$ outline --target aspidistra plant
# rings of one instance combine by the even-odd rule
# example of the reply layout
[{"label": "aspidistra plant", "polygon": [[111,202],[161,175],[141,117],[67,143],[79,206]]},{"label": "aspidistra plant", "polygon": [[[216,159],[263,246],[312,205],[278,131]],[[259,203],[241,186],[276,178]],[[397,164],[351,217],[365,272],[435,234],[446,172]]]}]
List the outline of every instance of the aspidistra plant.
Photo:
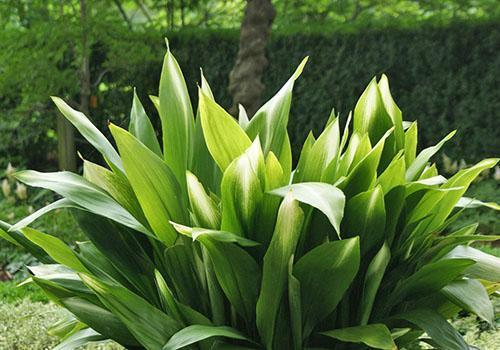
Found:
[{"label": "aspidistra plant", "polygon": [[[57,97],[52,98],[59,110],[103,156],[103,166],[84,159],[83,176],[67,172],[42,173],[26,170],[15,174],[19,181],[56,192],[61,198],[12,226],[1,222],[0,236],[29,250],[43,264],[29,267],[32,282],[40,286],[54,302],[69,310],[71,316],[55,325],[50,332],[63,338],[57,349],[73,349],[89,342],[113,340],[129,349],[316,349],[395,349],[421,340],[442,349],[469,349],[466,343],[447,321],[463,308],[492,324],[494,316],[489,295],[497,291],[500,281],[500,260],[469,246],[472,242],[497,240],[498,236],[476,234],[477,225],[470,225],[450,233],[449,226],[466,208],[484,205],[498,209],[497,205],[462,196],[476,176],[497,164],[497,159],[486,159],[445,179],[430,160],[452,136],[452,132],[436,145],[419,151],[417,145],[417,123],[403,122],[402,113],[391,96],[386,76],[371,81],[357,103],[345,126],[341,130],[339,116],[332,112],[320,136],[308,135],[294,167],[287,129],[293,87],[307,60],[303,61],[282,88],[249,119],[242,107],[237,121],[216,102],[206,79],[202,75],[197,110],[193,110],[181,70],[171,51],[166,52],[157,96],[150,96],[161,120],[161,143],[135,91],[128,130],[109,124],[116,147],[82,114]],[[58,238],[27,226],[42,215],[57,208],[70,208],[88,240],[69,247]]]}]

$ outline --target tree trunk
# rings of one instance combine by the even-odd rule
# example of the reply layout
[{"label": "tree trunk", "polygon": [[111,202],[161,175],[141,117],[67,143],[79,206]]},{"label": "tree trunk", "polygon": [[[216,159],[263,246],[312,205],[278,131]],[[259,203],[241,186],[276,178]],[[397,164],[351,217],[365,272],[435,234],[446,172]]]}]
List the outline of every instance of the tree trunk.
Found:
[{"label": "tree trunk", "polygon": [[76,152],[74,131],[73,127],[67,119],[62,116],[58,116],[57,121],[58,149],[58,162],[59,170],[65,170],[69,171],[76,172]]},{"label": "tree trunk", "polygon": [[90,53],[88,39],[88,33],[89,29],[88,26],[87,15],[86,0],[80,0],[80,17],[82,29],[81,44],[82,55],[81,59],[80,78],[80,111],[89,117],[90,115],[89,104],[91,93],[90,61]]},{"label": "tree trunk", "polygon": [[229,91],[233,98],[233,104],[230,111],[235,116],[238,112],[238,104],[242,104],[246,109],[249,116],[253,115],[259,107],[261,102],[261,97],[264,87],[262,80],[263,73],[268,64],[266,56],[266,47],[267,41],[276,12],[270,0],[247,0],[247,3],[241,27],[240,36],[239,49],[235,65],[229,75]]}]

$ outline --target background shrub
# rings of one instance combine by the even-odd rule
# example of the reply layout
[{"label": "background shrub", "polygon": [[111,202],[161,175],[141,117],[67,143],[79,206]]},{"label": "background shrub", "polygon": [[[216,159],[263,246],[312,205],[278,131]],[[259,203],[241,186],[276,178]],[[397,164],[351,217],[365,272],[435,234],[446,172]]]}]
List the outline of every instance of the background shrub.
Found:
[{"label": "background shrub", "polygon": [[[270,97],[304,56],[309,55],[311,60],[296,88],[289,130],[295,150],[304,141],[306,130],[311,128],[318,132],[333,106],[344,120],[364,85],[374,76],[384,72],[389,76],[396,99],[403,111],[412,111],[413,115],[403,115],[405,120],[418,120],[427,133],[420,136],[421,145],[426,146],[432,144],[443,137],[443,130],[458,129],[458,134],[445,150],[451,157],[464,156],[468,162],[494,155],[500,146],[500,136],[497,125],[500,102],[497,93],[500,82],[500,56],[495,52],[500,45],[500,26],[498,22],[486,23],[456,23],[446,27],[427,26],[405,29],[360,29],[350,32],[273,33],[268,50],[270,62],[264,80],[266,86],[265,99]],[[160,64],[165,50],[161,38],[164,34],[153,29],[140,32],[109,33],[98,45],[93,46],[92,69],[94,76],[106,67],[109,71],[94,92],[98,98],[98,107],[92,110],[91,120],[103,130],[110,119],[119,125],[128,125],[126,111],[131,103],[133,81],[152,116],[152,106],[147,100],[147,94],[157,94]],[[0,84],[0,90],[10,87],[11,91],[0,103],[0,115],[9,123],[1,123],[3,139],[0,149],[0,161],[13,160],[16,164],[41,169],[54,168],[56,164],[54,153],[56,143],[55,128],[56,113],[49,101],[48,94],[60,94],[60,86],[44,87],[43,93],[38,92],[39,103],[48,106],[31,113],[25,109],[20,112],[18,107],[21,102],[15,95],[17,91],[7,84]],[[184,73],[194,104],[196,104],[196,84],[199,80],[199,67],[203,68],[218,100],[224,106],[229,106],[231,100],[227,90],[229,72],[234,62],[238,45],[238,32],[234,30],[186,30],[168,35],[175,54],[186,69]],[[86,156],[92,158],[93,153],[83,144],[78,144],[77,148],[89,151]],[[65,67],[59,68],[63,77]]]}]

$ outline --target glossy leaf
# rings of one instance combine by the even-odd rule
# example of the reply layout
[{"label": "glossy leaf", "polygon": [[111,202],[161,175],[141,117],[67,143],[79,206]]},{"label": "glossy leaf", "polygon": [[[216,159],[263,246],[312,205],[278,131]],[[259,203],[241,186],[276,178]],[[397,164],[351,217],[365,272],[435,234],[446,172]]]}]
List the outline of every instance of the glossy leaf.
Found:
[{"label": "glossy leaf", "polygon": [[134,90],[133,100],[130,115],[129,132],[133,135],[152,151],[161,157],[162,153],[154,128],[151,122],[144,109],[144,108],[137,95],[135,89]]},{"label": "glossy leaf", "polygon": [[241,340],[248,340],[245,336],[236,330],[230,327],[226,327],[218,326],[220,327],[199,325],[191,325],[179,331],[171,337],[162,349],[165,350],[175,350],[194,344],[211,337],[222,337]]},{"label": "glossy leaf", "polygon": [[122,154],[125,170],[128,178],[151,228],[158,238],[170,246],[175,242],[177,235],[171,226],[168,220],[173,220],[177,222],[184,222],[186,215],[184,206],[179,206],[184,200],[179,184],[170,168],[156,155],[125,130],[111,124],[110,128],[119,149]]},{"label": "glossy leaf", "polygon": [[109,141],[105,137],[90,121],[84,114],[73,109],[61,99],[57,97],[52,97],[53,101],[62,114],[69,120],[88,142],[102,154],[105,159],[119,169],[123,171],[122,162],[118,154]]},{"label": "glossy leaf", "polygon": [[262,199],[265,188],[265,163],[258,137],[249,148],[240,156],[234,160],[224,173],[221,185],[221,199],[222,213],[221,230],[227,231],[252,238],[254,234],[255,221],[258,207]]},{"label": "glossy leaf", "polygon": [[225,110],[209,97],[200,89],[199,92],[199,106],[201,122],[206,143],[211,155],[222,171],[225,171],[231,162],[245,152],[245,151],[251,144],[251,140],[230,114],[228,114]]},{"label": "glossy leaf", "polygon": [[258,330],[267,348],[271,348],[273,343],[274,331],[278,314],[278,310],[283,297],[288,278],[288,268],[289,262],[293,255],[301,232],[304,215],[300,207],[298,202],[294,200],[292,191],[285,198],[280,207],[276,225],[272,238],[263,260],[263,268],[262,283],[259,297],[257,301],[256,310],[257,319],[256,320]]},{"label": "glossy leaf", "polygon": [[494,311],[492,303],[484,286],[479,281],[472,279],[465,279],[453,282],[444,287],[440,292],[444,295],[452,302],[465,310],[473,313],[491,324],[494,322]]},{"label": "glossy leaf", "polygon": [[174,174],[182,189],[185,189],[185,173],[192,157],[194,126],[194,117],[190,100],[186,84],[180,68],[175,58],[169,49],[167,41],[167,52],[164,58],[159,87],[159,112],[162,124],[163,150],[165,161]]},{"label": "glossy leaf", "polygon": [[338,241],[325,243],[311,250],[298,261],[295,265],[293,273],[300,282],[301,289],[303,327],[303,333],[304,337],[309,336],[315,326],[332,312],[340,301],[358,271],[360,259],[359,238],[351,238]]},{"label": "glossy leaf", "polygon": [[53,191],[65,197],[78,205],[95,214],[109,218],[126,226],[147,234],[151,233],[128,212],[109,196],[98,187],[79,176],[69,172],[42,173],[28,170],[19,172],[15,175],[18,180],[31,186],[45,188]]},{"label": "glossy leaf", "polygon": [[321,334],[344,342],[355,343],[362,343],[370,347],[370,348],[390,350],[397,349],[389,330],[384,324],[371,324],[361,326],[351,327],[323,332]]},{"label": "glossy leaf", "polygon": [[107,285],[94,278],[87,276],[82,276],[82,280],[93,290],[95,291],[102,303],[122,321],[127,327],[135,338],[148,350],[156,350],[161,348],[168,340],[168,339],[180,329],[180,325],[173,319],[150,304],[145,300],[126,289],[122,287]]},{"label": "glossy leaf", "polygon": [[399,317],[415,324],[422,329],[443,349],[458,350],[468,350],[469,348],[461,336],[441,315],[434,311],[429,309],[418,309],[411,311],[399,316]]},{"label": "glossy leaf", "polygon": [[269,193],[285,197],[290,192],[292,192],[294,198],[299,201],[307,204],[319,210],[326,215],[331,224],[335,229],[340,237],[340,223],[342,219],[344,211],[345,199],[344,194],[339,189],[332,185],[316,182],[311,182],[309,183],[298,183],[276,189],[269,192]]}]

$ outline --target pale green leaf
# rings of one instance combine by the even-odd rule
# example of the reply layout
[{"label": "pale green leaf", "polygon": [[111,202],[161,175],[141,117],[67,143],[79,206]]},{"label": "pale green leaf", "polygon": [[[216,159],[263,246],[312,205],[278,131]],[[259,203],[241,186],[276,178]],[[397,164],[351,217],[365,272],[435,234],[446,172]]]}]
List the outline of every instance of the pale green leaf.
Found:
[{"label": "pale green leaf", "polygon": [[80,176],[70,172],[41,173],[34,171],[27,170],[16,173],[16,179],[31,186],[45,188],[53,191],[59,194],[78,205],[95,214],[106,217],[143,233],[151,235],[151,233],[128,212],[113,199],[98,187]]},{"label": "pale green leaf", "polygon": [[[123,129],[111,124],[110,129],[121,153],[126,173],[131,185],[151,228],[158,238],[168,245],[172,245],[177,238],[177,234],[168,221],[171,220],[182,223],[187,221],[186,216],[185,207],[186,200],[183,196],[179,185],[173,173],[163,160],[145,146],[129,133]],[[183,176],[185,179],[185,171]]]},{"label": "pale green leaf", "polygon": [[305,203],[321,211],[328,219],[340,237],[340,223],[343,217],[345,201],[345,197],[341,190],[332,185],[318,182],[305,183],[297,183],[270,191],[269,193],[283,197],[284,197],[291,191],[295,199],[303,203]]},{"label": "pale green leaf", "polygon": [[159,112],[162,126],[163,148],[163,152],[165,161],[174,174],[182,189],[185,190],[185,174],[191,159],[193,149],[194,117],[190,99],[184,78],[180,68],[175,58],[168,47],[167,42],[167,52],[164,58],[159,87]]},{"label": "pale green leaf", "polygon": [[119,169],[123,171],[123,167],[122,162],[118,154],[109,141],[105,137],[90,121],[84,114],[73,109],[61,99],[57,97],[52,97],[53,101],[64,116],[69,120],[88,142],[102,154],[106,161],[110,162]]},{"label": "pale green leaf", "polygon": [[162,153],[154,128],[151,122],[144,109],[144,108],[137,95],[135,89],[134,90],[133,101],[131,110],[130,115],[129,132],[133,135],[139,140],[147,147],[159,156],[161,157]]},{"label": "pale green leaf", "polygon": [[474,279],[462,279],[464,280],[455,281],[444,287],[440,292],[449,300],[466,311],[471,312],[475,314],[492,325],[494,321],[494,311],[492,303],[484,286],[478,281]]},{"label": "pale green leaf", "polygon": [[251,140],[239,125],[234,118],[200,89],[199,90],[199,108],[202,128],[208,150],[219,167],[224,172],[231,162],[245,152],[251,144]]},{"label": "pale green leaf", "polygon": [[406,181],[412,181],[416,180],[424,169],[431,157],[437,153],[443,146],[447,141],[453,137],[456,131],[452,131],[444,138],[439,143],[434,146],[429,147],[421,151],[415,159],[408,168],[406,172]]}]

